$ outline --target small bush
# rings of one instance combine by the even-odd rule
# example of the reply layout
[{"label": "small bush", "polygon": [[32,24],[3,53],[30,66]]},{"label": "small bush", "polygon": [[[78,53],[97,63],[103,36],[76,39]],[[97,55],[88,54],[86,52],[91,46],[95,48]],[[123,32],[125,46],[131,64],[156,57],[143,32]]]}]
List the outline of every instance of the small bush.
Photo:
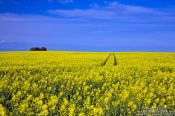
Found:
[{"label": "small bush", "polygon": [[38,47],[33,47],[29,49],[31,50],[29,51],[47,51],[47,48],[45,47],[40,47],[42,48]]}]

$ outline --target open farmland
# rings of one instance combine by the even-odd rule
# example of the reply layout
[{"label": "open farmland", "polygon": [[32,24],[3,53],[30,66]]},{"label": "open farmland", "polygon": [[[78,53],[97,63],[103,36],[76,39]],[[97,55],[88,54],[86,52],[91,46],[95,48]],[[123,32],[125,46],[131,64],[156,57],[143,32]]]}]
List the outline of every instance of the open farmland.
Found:
[{"label": "open farmland", "polygon": [[175,53],[130,53],[80,52],[50,52],[0,52],[0,115],[50,115],[48,116],[54,115],[83,116],[87,115],[94,116],[94,115],[101,116],[105,115],[110,116],[121,115],[136,115],[138,111],[142,111],[146,108],[150,108],[154,109],[159,107],[167,109],[167,111],[175,111]]}]

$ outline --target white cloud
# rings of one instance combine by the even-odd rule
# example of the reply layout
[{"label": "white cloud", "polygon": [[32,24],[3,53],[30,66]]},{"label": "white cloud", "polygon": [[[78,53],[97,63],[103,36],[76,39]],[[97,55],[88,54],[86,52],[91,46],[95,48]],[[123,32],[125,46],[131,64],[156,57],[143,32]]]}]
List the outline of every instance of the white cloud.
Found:
[{"label": "white cloud", "polygon": [[1,44],[7,42],[4,40],[0,40],[0,42]]},{"label": "white cloud", "polygon": [[123,18],[128,17],[132,18],[145,16],[147,17],[151,17],[153,16],[158,17],[168,15],[172,13],[168,12],[167,12],[161,9],[157,10],[159,9],[150,8],[139,6],[129,5],[121,4],[117,2],[113,2],[109,3],[105,6],[104,7],[100,7],[98,4],[92,5],[92,7],[88,9],[69,9],[71,10],[63,9],[51,10],[47,11],[51,14],[54,14],[59,16],[70,17],[88,18],[103,19],[117,19],[122,17]]},{"label": "white cloud", "polygon": [[157,14],[160,12],[156,10],[156,9],[144,7],[142,6],[137,6],[131,5],[121,4],[117,2],[113,2],[109,3],[109,5],[105,8],[110,9],[115,11],[119,11],[123,13],[138,14],[145,13],[143,14],[149,13],[154,14],[152,13]]},{"label": "white cloud", "polygon": [[77,17],[90,18],[94,18],[99,19],[103,18],[104,19],[108,19],[112,17],[115,17],[116,15],[115,13],[107,10],[103,10],[91,9],[81,10],[83,9],[74,9],[72,10],[49,10],[49,13],[58,15],[68,17]]},{"label": "white cloud", "polygon": [[75,1],[73,0],[49,0],[49,2],[55,2],[64,3],[62,4],[67,3],[71,3]]}]

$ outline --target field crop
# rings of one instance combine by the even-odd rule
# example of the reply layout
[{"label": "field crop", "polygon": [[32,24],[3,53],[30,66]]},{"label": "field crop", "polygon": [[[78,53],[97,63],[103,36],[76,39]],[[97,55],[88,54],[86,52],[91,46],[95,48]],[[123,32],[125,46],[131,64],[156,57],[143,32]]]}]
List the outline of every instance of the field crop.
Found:
[{"label": "field crop", "polygon": [[146,108],[150,108],[154,109],[159,107],[164,108],[168,111],[175,112],[175,53],[113,53],[71,52],[0,52],[0,115],[4,116],[7,115],[43,115],[80,116],[101,116],[105,115],[109,116],[124,115],[137,115],[137,111],[142,111]]}]

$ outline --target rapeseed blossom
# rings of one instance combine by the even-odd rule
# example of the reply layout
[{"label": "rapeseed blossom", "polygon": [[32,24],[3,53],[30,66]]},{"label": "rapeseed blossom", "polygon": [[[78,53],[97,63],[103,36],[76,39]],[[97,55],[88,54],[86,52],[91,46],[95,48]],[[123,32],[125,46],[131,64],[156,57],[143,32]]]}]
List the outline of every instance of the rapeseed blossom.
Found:
[{"label": "rapeseed blossom", "polygon": [[101,53],[53,52],[18,52],[14,53],[0,53],[0,116],[13,115],[38,115],[43,116],[58,115],[63,116],[67,115],[72,116],[78,115],[79,116],[85,116],[87,115],[92,116],[96,115],[101,116],[106,115],[113,116],[121,114],[122,115],[133,115],[135,112],[149,108],[153,109],[159,107],[165,108],[170,111],[174,111],[175,101],[174,102],[175,94],[175,54],[173,53],[115,53],[117,60],[117,65],[114,67],[114,55],[111,55],[104,66],[104,61],[109,54],[110,53]]}]

